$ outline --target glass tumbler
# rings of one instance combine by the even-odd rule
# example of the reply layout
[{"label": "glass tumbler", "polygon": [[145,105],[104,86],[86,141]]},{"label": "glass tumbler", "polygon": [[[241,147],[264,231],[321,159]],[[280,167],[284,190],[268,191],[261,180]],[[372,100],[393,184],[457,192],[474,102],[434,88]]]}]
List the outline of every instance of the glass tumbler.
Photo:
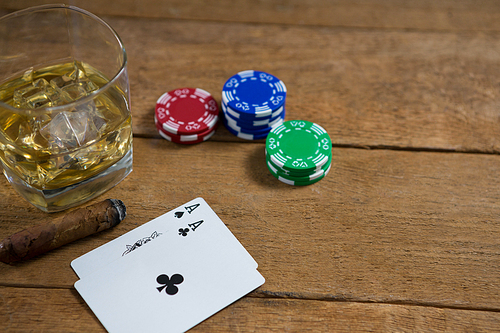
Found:
[{"label": "glass tumbler", "polygon": [[132,136],[129,87],[127,71],[127,57],[121,39],[110,26],[98,17],[82,9],[65,5],[43,5],[15,12],[0,18],[0,161],[4,174],[14,189],[30,203],[46,212],[60,211],[83,203],[101,194],[123,180],[132,170]]}]

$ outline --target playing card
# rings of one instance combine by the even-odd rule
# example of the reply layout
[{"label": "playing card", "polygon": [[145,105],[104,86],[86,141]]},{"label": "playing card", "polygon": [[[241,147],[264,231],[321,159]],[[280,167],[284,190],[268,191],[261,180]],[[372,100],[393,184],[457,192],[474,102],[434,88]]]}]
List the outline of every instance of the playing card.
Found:
[{"label": "playing card", "polygon": [[125,256],[105,266],[75,283],[75,287],[105,327],[110,332],[184,332],[264,283],[264,279],[257,270],[253,262],[249,261],[239,242],[233,242],[221,228],[210,234],[198,233],[205,227],[210,225],[203,222],[183,236],[181,231],[167,233],[163,238]]},{"label": "playing card", "polygon": [[[142,225],[127,233],[72,261],[71,266],[77,275],[81,278],[85,277],[107,265],[126,256],[134,251],[142,250],[145,245],[158,239],[164,238],[167,234],[172,233],[178,236],[177,242],[182,238],[186,244],[201,236],[208,237],[227,237],[229,242],[240,244],[237,240],[203,198],[197,198],[149,222]],[[243,247],[235,247],[237,250],[246,255],[246,260],[257,268],[258,264],[254,260]]]}]

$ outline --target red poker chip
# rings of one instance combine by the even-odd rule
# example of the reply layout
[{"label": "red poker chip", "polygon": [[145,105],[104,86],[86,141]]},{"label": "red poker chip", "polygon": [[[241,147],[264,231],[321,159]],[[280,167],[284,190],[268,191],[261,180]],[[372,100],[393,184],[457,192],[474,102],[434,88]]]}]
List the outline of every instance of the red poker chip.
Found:
[{"label": "red poker chip", "polygon": [[180,88],[163,94],[157,101],[155,112],[155,116],[165,132],[178,135],[190,135],[204,132],[213,127],[218,119],[219,109],[217,103],[210,93],[202,89],[196,88]]},{"label": "red poker chip", "polygon": [[[185,135],[181,135],[173,134],[164,130],[155,115],[155,121],[156,127],[160,135],[164,138],[170,141],[181,144],[194,144],[202,142],[207,140],[214,134],[217,127],[218,122],[216,121],[214,126],[204,132],[195,134]],[[218,121],[218,116],[217,119]]]},{"label": "red poker chip", "polygon": [[159,133],[163,138],[169,141],[180,144],[195,144],[200,143],[206,141],[212,137],[215,132],[215,130],[204,136],[202,136],[198,139],[193,141],[186,141],[180,140],[174,135],[170,133],[166,133],[160,129]]}]

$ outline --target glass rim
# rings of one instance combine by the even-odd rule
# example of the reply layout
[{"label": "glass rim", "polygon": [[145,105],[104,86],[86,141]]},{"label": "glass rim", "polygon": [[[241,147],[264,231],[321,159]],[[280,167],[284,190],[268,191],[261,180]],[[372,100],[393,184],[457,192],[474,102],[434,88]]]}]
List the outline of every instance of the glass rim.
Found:
[{"label": "glass rim", "polygon": [[88,11],[72,5],[60,4],[45,4],[43,5],[34,6],[19,10],[0,17],[0,23],[5,20],[31,12],[54,9],[62,9],[74,11],[90,17],[110,30],[117,41],[122,52],[123,60],[121,65],[114,75],[108,82],[98,89],[93,91],[84,97],[63,105],[30,109],[31,108],[17,108],[1,101],[0,102],[0,107],[8,109],[16,113],[28,113],[44,111],[49,112],[66,111],[69,107],[89,102],[94,99],[96,95],[100,94],[114,84],[126,69],[128,59],[127,58],[127,54],[122,41],[117,32],[106,22],[98,16]]}]

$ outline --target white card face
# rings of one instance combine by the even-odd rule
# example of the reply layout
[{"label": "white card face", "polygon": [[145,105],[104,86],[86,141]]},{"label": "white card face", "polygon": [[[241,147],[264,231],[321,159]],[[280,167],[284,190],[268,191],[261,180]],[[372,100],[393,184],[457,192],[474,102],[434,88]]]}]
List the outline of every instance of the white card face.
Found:
[{"label": "white card face", "polygon": [[200,232],[205,224],[205,219],[188,237],[172,232],[144,247],[139,251],[134,251],[104,267],[83,279],[76,282],[75,287],[105,327],[110,332],[184,332],[264,283],[264,279],[256,269],[256,265],[247,258],[247,254],[241,251],[241,244],[233,242],[224,233],[216,234],[212,237],[205,237]]},{"label": "white card face", "polygon": [[[183,239],[187,243],[202,236],[208,238],[219,239],[224,236],[225,241],[241,245],[203,198],[197,198],[131,231],[72,261],[71,266],[79,277],[83,278],[105,267],[116,260],[121,260],[133,252],[137,251],[141,251],[152,243],[166,241],[162,239],[168,234],[176,234],[178,239],[176,241]],[[242,254],[241,260],[245,260],[255,267],[259,266],[246,250],[242,247],[235,246],[236,251]]]}]

